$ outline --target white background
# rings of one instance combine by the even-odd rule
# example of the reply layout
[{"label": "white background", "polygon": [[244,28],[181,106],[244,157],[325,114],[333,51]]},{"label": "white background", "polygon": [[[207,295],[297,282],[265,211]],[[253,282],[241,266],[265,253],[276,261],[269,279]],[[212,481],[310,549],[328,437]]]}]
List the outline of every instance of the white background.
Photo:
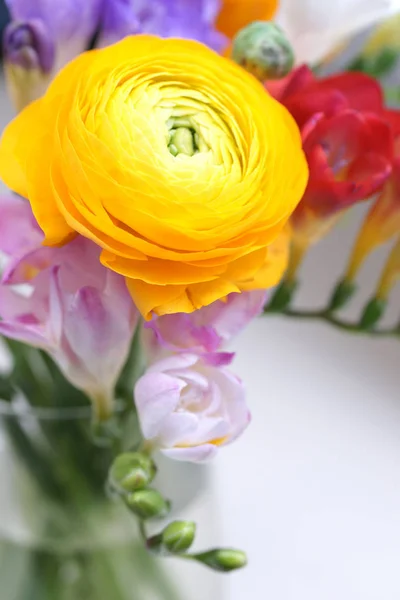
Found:
[{"label": "white background", "polygon": [[[247,569],[233,575],[212,577],[199,567],[179,572],[189,574],[196,589],[196,600],[221,600],[220,584],[225,588],[224,600],[268,599],[281,600],[400,600],[400,340],[357,337],[342,333],[322,324],[289,321],[276,317],[264,317],[253,323],[234,345],[238,353],[234,368],[245,380],[254,421],[241,440],[222,451],[211,468],[213,487],[198,508],[188,509],[186,517],[199,517],[200,540],[242,547],[248,551],[250,563]],[[303,284],[298,301],[299,306],[317,306],[326,299],[333,282],[340,274],[361,214],[356,211],[306,261]],[[363,271],[363,291],[350,312],[354,316],[374,284],[384,254],[378,253]],[[398,293],[392,308],[391,322],[400,316],[400,303]],[[5,124],[12,112],[3,100],[0,119]]]},{"label": "white background", "polygon": [[[319,323],[288,321],[280,317],[264,317],[253,323],[236,344],[237,354],[236,368],[246,382],[254,420],[242,439],[222,452],[215,465],[215,483],[221,503],[221,514],[225,541],[246,548],[251,562],[247,569],[232,576],[226,583],[228,600],[244,600],[249,597],[279,600],[399,600],[400,591],[400,339],[373,339],[346,334]],[[303,270],[304,285],[297,301],[298,306],[318,306],[327,296],[335,278],[340,275],[363,209],[357,209],[308,259]],[[384,253],[379,252],[366,266],[361,276],[362,290],[348,313],[354,316],[374,287]],[[392,323],[400,318],[400,295],[396,293],[387,322]]]}]

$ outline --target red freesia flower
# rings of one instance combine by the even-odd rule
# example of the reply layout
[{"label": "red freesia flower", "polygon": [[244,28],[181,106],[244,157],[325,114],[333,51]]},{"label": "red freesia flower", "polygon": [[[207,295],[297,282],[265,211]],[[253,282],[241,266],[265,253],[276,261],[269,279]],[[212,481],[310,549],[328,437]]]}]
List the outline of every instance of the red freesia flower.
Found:
[{"label": "red freesia flower", "polygon": [[381,189],[391,172],[391,167],[394,157],[394,140],[393,131],[385,112],[382,92],[379,83],[366,75],[353,72],[317,79],[308,67],[303,66],[293,71],[285,80],[268,84],[269,91],[292,113],[302,132],[304,148],[310,171],[309,181],[305,194],[293,216],[294,242],[298,252],[303,253],[309,245],[319,240],[330,228],[342,212],[358,201],[365,200]]},{"label": "red freesia flower", "polygon": [[[386,120],[391,124],[394,143],[394,155],[391,174],[385,183],[382,190],[371,207],[357,237],[347,268],[345,276],[346,281],[353,281],[363,263],[370,253],[380,245],[386,243],[400,233],[400,112],[395,110],[388,110],[384,112]],[[391,277],[390,267],[394,259],[388,263],[389,267],[385,271],[385,280]],[[393,255],[397,261],[399,249],[397,245]]]}]

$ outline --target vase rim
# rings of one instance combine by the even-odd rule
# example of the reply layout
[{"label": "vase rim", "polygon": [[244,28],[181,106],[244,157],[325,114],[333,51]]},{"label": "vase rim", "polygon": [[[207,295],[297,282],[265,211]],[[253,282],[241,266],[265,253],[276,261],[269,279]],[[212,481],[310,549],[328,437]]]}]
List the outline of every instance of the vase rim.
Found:
[{"label": "vase rim", "polygon": [[86,406],[54,407],[33,407],[27,403],[17,402],[10,402],[0,399],[0,417],[13,417],[17,418],[32,417],[41,420],[86,420],[91,418],[92,414],[92,410],[90,405]]}]

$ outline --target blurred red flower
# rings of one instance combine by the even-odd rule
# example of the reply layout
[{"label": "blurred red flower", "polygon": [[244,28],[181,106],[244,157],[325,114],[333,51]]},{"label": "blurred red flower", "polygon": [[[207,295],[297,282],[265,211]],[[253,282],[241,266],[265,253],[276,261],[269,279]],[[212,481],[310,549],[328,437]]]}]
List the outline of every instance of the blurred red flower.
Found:
[{"label": "blurred red flower", "polygon": [[291,113],[302,131],[303,145],[310,171],[309,182],[305,193],[292,218],[292,223],[297,244],[304,252],[309,245],[319,240],[332,226],[343,211],[359,201],[367,199],[380,190],[390,175],[394,154],[394,135],[385,111],[383,96],[379,83],[371,77],[360,73],[350,72],[318,79],[307,66],[300,66],[283,80],[268,83],[268,89]]}]

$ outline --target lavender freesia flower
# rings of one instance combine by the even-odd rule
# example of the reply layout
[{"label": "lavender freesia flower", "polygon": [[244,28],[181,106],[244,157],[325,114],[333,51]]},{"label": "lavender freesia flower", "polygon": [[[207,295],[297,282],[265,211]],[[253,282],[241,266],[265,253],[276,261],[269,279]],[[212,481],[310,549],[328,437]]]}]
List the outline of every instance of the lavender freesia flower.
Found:
[{"label": "lavender freesia flower", "polygon": [[135,388],[135,401],[143,435],[152,445],[166,455],[177,460],[196,462],[202,462],[213,458],[220,447],[233,441],[244,431],[250,420],[250,414],[246,405],[244,389],[240,380],[226,368],[233,356],[228,354],[212,354],[201,357],[189,353],[170,356],[152,365],[138,381]]},{"label": "lavender freesia flower", "polygon": [[226,38],[215,29],[214,23],[221,6],[221,0],[105,0],[103,7],[102,30],[100,41],[100,45],[108,45],[128,35],[140,33],[154,34],[163,37],[180,37],[197,40],[219,51],[226,45]]},{"label": "lavender freesia flower", "polygon": [[6,0],[13,21],[23,21],[40,20],[46,29],[48,39],[54,43],[56,48],[56,61],[54,67],[55,72],[75,56],[87,49],[90,40],[98,27],[101,10],[104,0]]},{"label": "lavender freesia flower", "polygon": [[8,91],[18,112],[32,101],[43,95],[51,79],[55,58],[55,45],[43,21],[39,19],[34,19],[27,21],[12,22],[6,28],[3,35],[3,43],[4,65]]},{"label": "lavender freesia flower", "polygon": [[143,333],[144,344],[149,358],[153,361],[167,352],[185,352],[205,353],[216,352],[249,324],[251,320],[260,314],[266,300],[266,292],[262,290],[230,294],[225,301],[218,301],[208,306],[189,314],[178,313],[155,318],[151,321],[146,323]]},{"label": "lavender freesia flower", "polygon": [[[0,250],[10,258],[0,285],[0,334],[46,350],[54,359],[69,380],[90,396],[100,417],[104,417],[111,411],[115,384],[127,357],[135,328],[138,321],[138,313],[126,288],[124,279],[99,264],[99,249],[88,240],[78,237],[63,248],[51,248],[40,245],[43,237],[34,220],[28,203],[14,197],[2,197],[0,201]],[[29,293],[22,293],[17,284],[27,284]]]},{"label": "lavender freesia flower", "polygon": [[32,19],[31,21],[21,22],[13,22],[6,27],[3,36],[3,48],[5,61],[10,64],[17,65],[26,70],[39,69],[45,73],[50,72],[53,68],[55,51],[54,44],[48,35],[44,23],[38,19]]}]

